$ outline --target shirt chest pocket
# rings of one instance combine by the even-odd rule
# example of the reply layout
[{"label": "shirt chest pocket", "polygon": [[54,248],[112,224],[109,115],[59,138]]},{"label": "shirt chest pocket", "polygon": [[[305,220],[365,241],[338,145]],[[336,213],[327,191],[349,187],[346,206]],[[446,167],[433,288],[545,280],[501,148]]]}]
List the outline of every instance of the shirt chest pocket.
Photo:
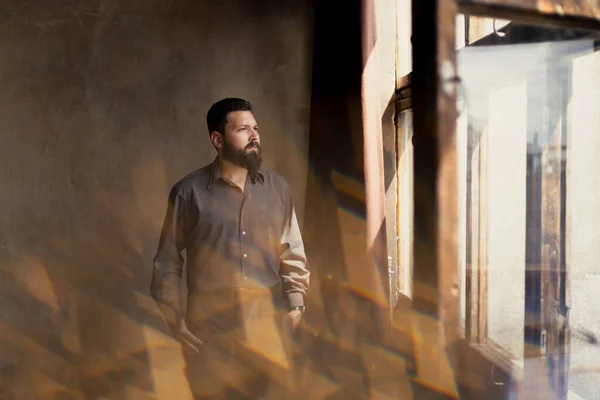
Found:
[{"label": "shirt chest pocket", "polygon": [[268,235],[269,238],[280,240],[283,229],[285,216],[283,207],[279,201],[262,201],[261,202],[257,202],[252,206],[254,216],[248,216],[256,234],[263,235]]},{"label": "shirt chest pocket", "polygon": [[194,236],[199,237],[206,244],[216,245],[225,241],[237,237],[239,226],[239,221],[241,201],[236,202],[231,199],[224,196],[216,197],[216,196],[205,201],[194,209],[190,219],[194,232]]}]

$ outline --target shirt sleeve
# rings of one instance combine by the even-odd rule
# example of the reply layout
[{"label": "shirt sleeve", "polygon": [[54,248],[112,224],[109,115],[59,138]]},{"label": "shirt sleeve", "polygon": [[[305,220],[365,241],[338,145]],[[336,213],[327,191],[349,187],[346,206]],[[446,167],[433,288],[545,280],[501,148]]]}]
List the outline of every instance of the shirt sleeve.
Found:
[{"label": "shirt sleeve", "polygon": [[302,238],[293,203],[288,195],[287,213],[281,241],[280,272],[283,283],[283,291],[287,295],[290,307],[300,306],[304,306],[304,297],[306,296],[309,286],[310,273],[306,267],[306,257]]},{"label": "shirt sleeve", "polygon": [[183,260],[182,252],[185,247],[184,232],[185,200],[175,187],[170,192],[167,211],[160,237],[157,251],[154,260],[154,265],[150,292],[155,301],[172,307],[176,309],[181,309],[181,283],[184,259]]}]

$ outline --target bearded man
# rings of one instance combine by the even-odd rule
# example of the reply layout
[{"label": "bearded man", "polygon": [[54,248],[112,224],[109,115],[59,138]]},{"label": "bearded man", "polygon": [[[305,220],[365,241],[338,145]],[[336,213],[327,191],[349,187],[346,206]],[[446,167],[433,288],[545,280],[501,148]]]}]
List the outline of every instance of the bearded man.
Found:
[{"label": "bearded man", "polygon": [[[305,311],[304,298],[308,289],[310,274],[306,267],[306,257],[289,186],[279,174],[261,167],[261,141],[252,106],[247,100],[228,98],[215,103],[207,113],[207,124],[211,142],[217,152],[217,157],[212,163],[189,174],[174,185],[170,192],[167,211],[154,262],[151,294],[161,309],[174,335],[180,342],[186,354],[186,371],[195,399],[244,399],[263,398],[276,386],[284,386],[265,371],[266,356],[247,347],[248,325],[264,324],[264,330],[274,325],[283,337],[297,327]],[[187,298],[185,312],[182,303],[181,282],[185,263]]]}]

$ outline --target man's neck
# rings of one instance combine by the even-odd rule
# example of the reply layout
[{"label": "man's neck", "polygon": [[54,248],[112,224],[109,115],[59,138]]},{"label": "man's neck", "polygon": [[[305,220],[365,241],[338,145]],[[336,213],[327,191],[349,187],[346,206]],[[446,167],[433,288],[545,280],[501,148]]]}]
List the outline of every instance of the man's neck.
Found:
[{"label": "man's neck", "polygon": [[243,190],[245,190],[245,185],[248,173],[247,169],[238,165],[234,164],[219,157],[219,166],[221,170],[222,176],[232,182]]}]

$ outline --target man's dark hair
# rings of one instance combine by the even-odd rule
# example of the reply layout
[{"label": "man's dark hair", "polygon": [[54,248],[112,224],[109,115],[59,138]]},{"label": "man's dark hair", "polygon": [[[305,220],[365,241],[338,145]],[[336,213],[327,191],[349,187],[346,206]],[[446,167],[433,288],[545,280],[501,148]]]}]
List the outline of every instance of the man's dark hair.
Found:
[{"label": "man's dark hair", "polygon": [[245,100],[238,98],[227,98],[217,102],[212,105],[207,114],[207,126],[208,124],[209,136],[212,132],[216,131],[222,134],[225,134],[225,127],[227,123],[227,117],[228,113],[238,111],[253,111],[251,103]]}]

